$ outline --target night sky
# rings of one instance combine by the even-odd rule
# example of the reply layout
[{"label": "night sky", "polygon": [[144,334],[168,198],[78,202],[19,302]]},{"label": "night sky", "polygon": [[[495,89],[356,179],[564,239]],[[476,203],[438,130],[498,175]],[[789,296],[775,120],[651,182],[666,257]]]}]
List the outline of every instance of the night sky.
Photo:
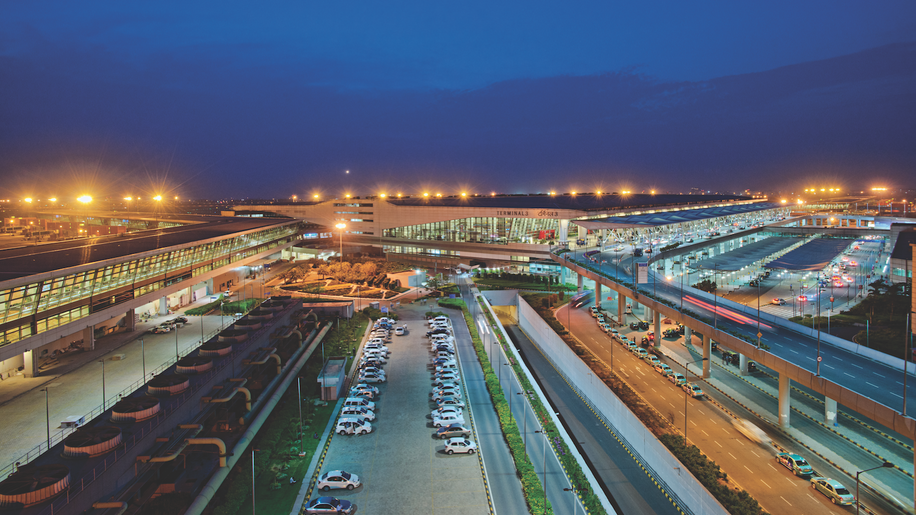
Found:
[{"label": "night sky", "polygon": [[910,0],[863,1],[679,2],[291,2],[51,2],[31,0],[0,5],[0,194],[9,198],[161,194],[186,198],[302,197],[385,192],[518,192],[620,190],[796,191],[816,184],[858,189],[872,185],[913,186],[916,167],[916,4]]}]

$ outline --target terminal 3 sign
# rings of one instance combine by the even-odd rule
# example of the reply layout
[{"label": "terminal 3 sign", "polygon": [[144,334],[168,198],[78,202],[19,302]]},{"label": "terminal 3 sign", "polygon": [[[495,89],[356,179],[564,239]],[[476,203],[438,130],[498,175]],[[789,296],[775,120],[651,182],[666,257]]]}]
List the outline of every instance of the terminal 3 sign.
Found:
[{"label": "terminal 3 sign", "polygon": [[558,211],[542,210],[535,211],[523,210],[498,210],[495,216],[506,217],[526,217],[549,218],[557,218],[560,216]]}]

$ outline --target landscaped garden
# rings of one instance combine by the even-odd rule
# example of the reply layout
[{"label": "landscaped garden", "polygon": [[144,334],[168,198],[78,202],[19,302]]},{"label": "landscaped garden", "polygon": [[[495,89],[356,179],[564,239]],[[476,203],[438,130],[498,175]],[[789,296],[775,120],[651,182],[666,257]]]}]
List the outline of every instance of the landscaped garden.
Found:
[{"label": "landscaped garden", "polygon": [[480,272],[473,279],[476,284],[486,286],[492,289],[508,289],[531,290],[556,291],[572,291],[577,289],[576,285],[566,284],[560,284],[558,278],[554,276],[550,276],[533,274],[524,274],[501,272]]}]

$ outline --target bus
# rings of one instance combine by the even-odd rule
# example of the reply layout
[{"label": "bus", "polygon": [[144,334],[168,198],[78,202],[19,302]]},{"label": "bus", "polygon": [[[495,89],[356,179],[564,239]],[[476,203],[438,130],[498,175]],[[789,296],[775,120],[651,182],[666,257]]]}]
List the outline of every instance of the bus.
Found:
[{"label": "bus", "polygon": [[591,302],[594,298],[594,291],[584,291],[571,297],[570,301],[570,305],[574,308],[578,308]]}]

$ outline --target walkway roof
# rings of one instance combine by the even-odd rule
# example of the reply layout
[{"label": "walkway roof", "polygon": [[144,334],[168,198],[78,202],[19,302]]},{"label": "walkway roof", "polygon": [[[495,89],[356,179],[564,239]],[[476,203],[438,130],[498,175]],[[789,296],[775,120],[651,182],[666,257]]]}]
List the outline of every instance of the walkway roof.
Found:
[{"label": "walkway roof", "polygon": [[466,207],[477,208],[541,209],[561,209],[589,211],[619,209],[650,208],[665,206],[675,206],[744,200],[751,200],[750,197],[727,195],[625,194],[610,194],[573,194],[551,195],[547,194],[462,197],[431,197],[389,198],[385,200],[389,203],[398,206]]},{"label": "walkway roof", "polygon": [[825,268],[833,259],[855,242],[848,239],[819,238],[811,241],[789,252],[778,259],[767,263],[764,267],[772,269],[781,269],[793,271],[819,271]]}]

